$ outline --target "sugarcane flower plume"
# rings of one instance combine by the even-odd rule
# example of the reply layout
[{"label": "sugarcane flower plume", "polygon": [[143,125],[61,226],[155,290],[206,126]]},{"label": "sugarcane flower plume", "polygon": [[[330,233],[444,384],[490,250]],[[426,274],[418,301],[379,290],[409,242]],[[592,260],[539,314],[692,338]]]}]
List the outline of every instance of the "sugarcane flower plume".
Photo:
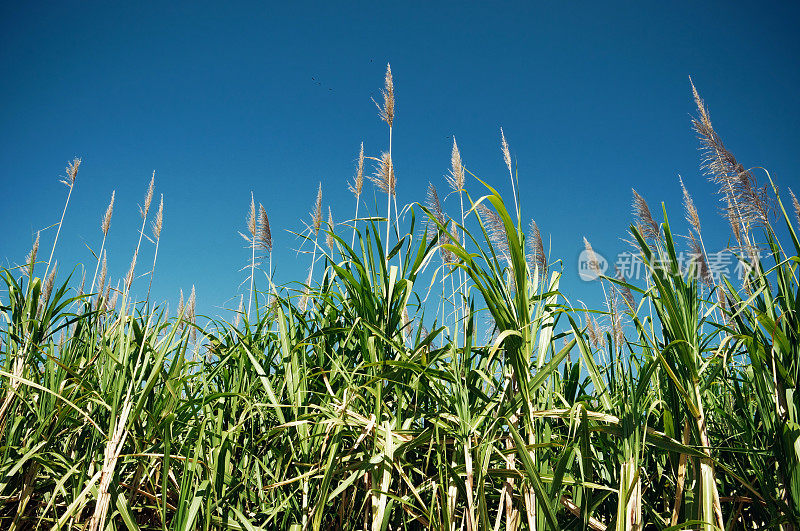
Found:
[{"label": "sugarcane flower plume", "polygon": [[144,201],[144,206],[140,208],[140,215],[144,220],[148,215],[152,200],[154,191],[154,182],[155,170],[153,172]]},{"label": "sugarcane flower plume", "polygon": [[697,231],[698,235],[700,234],[700,222],[698,213],[691,196],[688,192],[680,176],[679,178],[684,200],[685,218],[690,225]]},{"label": "sugarcane flower plume", "polygon": [[155,220],[152,223],[152,227],[153,235],[157,241],[160,237],[161,232],[163,224],[163,210],[164,202],[162,193],[160,200],[159,208],[157,212]]},{"label": "sugarcane flower plume", "polygon": [[125,277],[124,282],[124,289],[129,290],[134,278],[136,262],[137,262],[137,253],[134,253],[129,269]]},{"label": "sugarcane flower plume", "polygon": [[428,220],[427,225],[428,239],[433,240],[440,229],[439,226],[445,226],[446,222],[441,203],[435,186],[429,182],[426,197],[426,205],[431,214],[432,218]]},{"label": "sugarcane flower plume", "polygon": [[312,213],[312,226],[316,236],[319,232],[322,221],[322,187],[320,182],[313,212]]},{"label": "sugarcane flower plume", "polygon": [[707,260],[701,244],[692,232],[689,233],[689,243],[691,262],[695,278],[700,280],[710,288],[713,284],[713,280]]},{"label": "sugarcane flower plume", "polygon": [[326,243],[329,249],[332,251],[334,247],[334,239],[333,235],[334,227],[334,223],[330,206],[329,205],[328,212],[328,221],[327,219],[328,226],[328,230],[326,234]]},{"label": "sugarcane flower plume", "polygon": [[252,191],[251,193],[251,203],[249,212],[248,223],[248,229],[254,242],[256,235],[256,208]]},{"label": "sugarcane flower plume", "polygon": [[598,347],[601,343],[601,332],[596,322],[586,310],[585,314],[586,318],[586,323],[587,335],[589,340],[593,346]]},{"label": "sugarcane flower plume", "polygon": [[262,204],[259,204],[258,242],[262,249],[270,252],[272,251],[273,245],[270,225],[267,213]]},{"label": "sugarcane flower plume", "polygon": [[40,232],[37,231],[36,239],[35,240],[30,251],[26,256],[25,260],[25,264],[23,268],[25,275],[30,276],[32,273],[37,256],[39,247],[40,239]]},{"label": "sugarcane flower plume", "polygon": [[391,155],[387,152],[383,152],[378,160],[378,163],[375,174],[369,177],[372,182],[383,192],[395,196],[396,192],[396,179]]},{"label": "sugarcane flower plume", "polygon": [[530,235],[528,240],[529,254],[529,267],[532,273],[537,267],[540,276],[546,278],[548,266],[547,257],[545,253],[542,239],[538,226],[534,220],[531,220],[529,233]]},{"label": "sugarcane flower plume", "polygon": [[112,218],[115,200],[115,190],[114,190],[111,197],[110,201],[103,218],[101,224],[101,230],[104,236],[107,235],[110,227],[110,223]]},{"label": "sugarcane flower plume", "polygon": [[45,307],[51,295],[54,285],[57,266],[57,262],[56,261],[45,281],[40,298],[39,309],[40,310]]},{"label": "sugarcane flower plume", "polygon": [[656,239],[659,237],[659,226],[654,219],[646,202],[642,196],[634,189],[632,189],[633,197],[632,208],[636,223],[639,229],[645,237]]},{"label": "sugarcane flower plume", "polygon": [[84,268],[82,275],[81,283],[77,291],[78,297],[84,296],[84,292],[86,280],[86,271]]},{"label": "sugarcane flower plume", "polygon": [[353,183],[348,184],[348,189],[354,194],[356,198],[360,197],[363,187],[363,177],[364,155],[364,147],[362,141],[360,149],[355,177]]},{"label": "sugarcane flower plume", "polygon": [[388,63],[385,78],[385,83],[383,91],[382,89],[383,104],[373,101],[378,108],[380,118],[388,124],[390,128],[393,126],[393,121],[395,109],[395,103],[393,79],[390,65]]},{"label": "sugarcane flower plume", "polygon": [[74,185],[82,159],[77,157],[67,164],[65,171],[65,176],[59,181],[61,182],[70,188],[72,188]]},{"label": "sugarcane flower plume", "polygon": [[623,316],[619,310],[620,300],[620,292],[615,284],[611,284],[610,289],[610,299],[606,302],[609,310],[611,323],[611,333],[615,344],[620,345],[624,341]]},{"label": "sugarcane flower plume", "polygon": [[189,298],[186,305],[186,310],[187,320],[194,324],[195,318],[196,296],[195,287],[193,284],[190,294]]},{"label": "sugarcane flower plume", "polygon": [[464,189],[465,177],[465,173],[461,157],[455,138],[453,140],[453,145],[451,153],[451,169],[446,177],[446,179],[451,188],[455,192],[459,192]]},{"label": "sugarcane flower plume", "polygon": [[104,249],[102,257],[102,263],[101,270],[99,278],[98,287],[98,294],[102,294],[105,287],[105,283],[107,275],[107,263],[106,252]]},{"label": "sugarcane flower plume", "polygon": [[791,196],[794,210],[798,227],[800,227],[800,203],[795,195],[791,189],[789,189],[789,192]]},{"label": "sugarcane flower plume", "polygon": [[506,230],[502,220],[498,214],[489,208],[484,203],[479,203],[477,207],[477,212],[484,225],[490,241],[493,246],[502,257],[508,261],[510,260]]},{"label": "sugarcane flower plume", "polygon": [[509,146],[504,135],[503,129],[501,127],[501,149],[503,156],[503,158],[509,172],[509,173],[513,173],[512,170],[512,165],[510,151]]},{"label": "sugarcane flower plume", "polygon": [[[196,297],[195,286],[193,285],[186,307],[187,321],[192,325],[196,324]],[[196,341],[196,336],[197,330],[195,326],[192,326],[191,329],[191,333],[192,341]]]},{"label": "sugarcane flower plume", "polygon": [[721,138],[712,125],[707,107],[690,78],[693,96],[699,114],[692,119],[692,124],[699,140],[702,157],[701,165],[710,181],[719,186],[719,193],[726,206],[725,214],[732,223],[746,225],[754,222],[763,225],[767,224],[770,207],[766,186],[759,188],[753,175],[738,162],[734,156],[724,145]]},{"label": "sugarcane flower plume", "polygon": [[[630,288],[626,285],[620,285],[616,286],[629,308],[632,313],[635,309],[634,302],[634,298]],[[627,284],[627,280],[624,275],[621,269],[617,266],[615,266],[616,278],[622,282]]]}]

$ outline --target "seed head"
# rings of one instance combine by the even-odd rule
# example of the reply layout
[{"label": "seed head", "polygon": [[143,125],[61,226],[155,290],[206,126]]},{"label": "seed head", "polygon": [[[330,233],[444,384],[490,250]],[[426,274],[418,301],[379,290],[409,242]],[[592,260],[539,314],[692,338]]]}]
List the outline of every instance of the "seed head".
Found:
[{"label": "seed head", "polygon": [[108,231],[110,227],[110,224],[113,212],[114,205],[115,199],[115,191],[112,191],[112,195],[108,206],[102,221],[101,224],[101,230],[103,233],[104,237],[107,236]]},{"label": "seed head", "polygon": [[24,273],[28,276],[31,276],[36,260],[38,252],[40,240],[40,232],[37,231],[37,235],[30,252],[28,254],[25,259],[25,265],[23,269]]},{"label": "seed head", "polygon": [[329,205],[328,212],[328,221],[327,219],[328,227],[328,231],[326,234],[326,241],[327,245],[331,251],[333,251],[334,245],[334,239],[333,235],[334,227],[334,223],[330,206]]},{"label": "seed head", "polygon": [[261,248],[271,253],[273,244],[270,225],[266,210],[261,203],[259,205],[258,241]]},{"label": "seed head", "polygon": [[484,204],[480,203],[477,208],[478,214],[482,221],[489,238],[490,242],[501,256],[508,261],[510,260],[508,245],[508,239],[506,233],[505,227],[499,215]]},{"label": "seed head", "polygon": [[448,228],[450,237],[453,241],[460,242],[462,236],[460,233],[459,227],[457,223],[454,219],[451,219]]},{"label": "seed head", "polygon": [[601,335],[596,323],[588,312],[586,312],[586,318],[587,334],[590,341],[592,345],[596,347],[600,345],[601,341]]},{"label": "seed head", "polygon": [[428,220],[427,225],[428,239],[432,240],[439,230],[439,223],[443,226],[445,225],[445,219],[442,207],[435,186],[431,183],[429,183],[426,201],[428,209],[431,212],[432,218]]},{"label": "seed head", "polygon": [[694,276],[703,282],[710,288],[713,284],[713,280],[702,246],[699,241],[695,238],[694,234],[690,232],[689,237],[689,242],[691,262],[690,263],[693,268],[693,272]]},{"label": "seed head", "polygon": [[116,289],[113,290],[113,294],[110,295],[107,306],[108,311],[112,312],[116,309],[116,305],[119,293],[118,284]]},{"label": "seed head", "polygon": [[767,225],[770,206],[766,187],[758,188],[752,174],[742,166],[724,145],[719,135],[712,126],[708,110],[690,78],[693,96],[699,115],[691,120],[700,143],[700,150],[702,154],[702,166],[711,181],[719,186],[719,193],[727,207],[724,213],[732,224],[748,224],[754,222]]},{"label": "seed head", "polygon": [[362,191],[363,185],[363,176],[364,156],[364,152],[363,141],[361,144],[358,160],[355,178],[353,183],[348,185],[349,190],[354,194],[357,199],[360,197]]},{"label": "seed head", "polygon": [[312,215],[312,222],[313,228],[315,235],[318,235],[321,226],[322,220],[322,187],[320,182],[319,184],[318,193],[316,198],[314,210],[311,215]]},{"label": "seed head", "polygon": [[80,286],[79,286],[77,294],[78,294],[78,298],[84,294],[85,283],[86,279],[86,272],[84,268],[82,275],[82,278]]},{"label": "seed head", "polygon": [[504,161],[507,167],[510,174],[512,174],[511,158],[508,144],[504,135],[503,129],[501,127],[501,150],[503,154]]},{"label": "seed head", "polygon": [[[195,288],[193,284],[192,289],[187,305],[188,321],[193,325],[195,325],[196,321],[196,316],[195,312],[196,300]],[[196,341],[196,336],[197,332],[196,327],[192,325],[191,329],[191,333],[192,341]]]},{"label": "seed head", "polygon": [[[635,308],[634,303],[634,298],[632,293],[630,289],[627,285],[619,285],[621,286],[616,286],[628,306],[630,311],[633,312]],[[617,266],[615,266],[616,278],[621,281],[627,283],[627,280],[624,275],[621,269]]]},{"label": "seed head", "polygon": [[155,172],[154,170],[148,188],[148,190],[145,196],[144,201],[144,208],[140,207],[140,214],[143,220],[146,219],[147,215],[148,215],[152,200],[154,191],[154,180]]},{"label": "seed head", "polygon": [[718,305],[720,309],[720,313],[724,324],[728,325],[730,320],[728,315],[729,309],[729,305],[727,304],[727,300],[724,291],[718,287],[717,292]]},{"label": "seed head", "polygon": [[698,236],[700,233],[700,222],[698,213],[691,197],[683,183],[682,179],[679,175],[679,179],[683,194],[684,199],[685,215],[687,222],[691,224],[697,232]]},{"label": "seed head", "polygon": [[451,169],[449,173],[446,177],[447,181],[454,192],[458,192],[464,190],[465,174],[461,157],[455,138],[453,140],[453,145],[451,155]]},{"label": "seed head", "polygon": [[638,194],[636,190],[632,189],[634,198],[632,203],[633,213],[638,227],[645,237],[656,239],[659,237],[659,226],[652,217],[650,210],[646,202],[642,196]]},{"label": "seed head", "polygon": [[186,305],[186,311],[189,322],[194,323],[195,321],[195,316],[196,296],[195,287],[193,284],[190,294],[189,298]]},{"label": "seed head", "polygon": [[160,200],[159,208],[155,219],[152,225],[153,234],[156,240],[160,239],[160,234],[162,229],[163,221],[163,195],[162,193]]},{"label": "seed head", "polygon": [[43,290],[43,298],[46,302],[48,300],[52,292],[57,266],[57,262],[54,262],[54,266],[51,271],[46,280]]},{"label": "seed head", "polygon": [[57,267],[57,262],[54,262],[54,265],[46,279],[40,296],[39,303],[38,311],[42,311],[48,302],[52,292],[54,285],[55,276]]},{"label": "seed head", "polygon": [[301,311],[305,311],[306,307],[310,294],[310,286],[312,278],[312,271],[310,267],[306,280],[302,296],[299,304],[299,308]]},{"label": "seed head", "polygon": [[800,203],[791,189],[789,189],[789,192],[791,196],[794,210],[798,227],[800,227]]},{"label": "seed head", "polygon": [[137,256],[138,252],[135,252],[132,259],[129,269],[125,277],[124,284],[124,288],[126,291],[130,289],[133,279],[134,281],[135,268],[137,260]]},{"label": "seed head", "polygon": [[748,295],[748,297],[753,295],[753,288],[752,283],[750,279],[750,275],[746,273],[743,277],[742,283],[742,287],[747,295]]},{"label": "seed head", "polygon": [[383,192],[395,196],[396,190],[396,180],[391,155],[387,152],[383,152],[378,160],[378,165],[375,174],[369,177],[372,182]]},{"label": "seed head", "polygon": [[255,240],[256,232],[256,209],[253,194],[251,190],[251,202],[249,215],[248,222],[248,229],[252,237],[253,241]]},{"label": "seed head", "polygon": [[427,206],[431,214],[432,218],[427,221],[427,237],[430,242],[439,234],[439,244],[438,248],[443,261],[447,263],[454,261],[454,254],[443,246],[452,242],[447,230],[440,229],[439,225],[446,227],[447,223],[435,186],[431,183],[429,183],[427,194]]},{"label": "seed head", "polygon": [[623,317],[619,309],[619,298],[620,293],[616,286],[612,284],[610,290],[610,300],[607,301],[607,305],[609,309],[611,320],[611,331],[614,342],[618,345],[620,345],[624,339],[623,320],[622,322]]},{"label": "seed head", "polygon": [[71,189],[74,185],[80,165],[82,161],[80,158],[74,158],[73,161],[68,163],[65,171],[66,175],[60,181]]},{"label": "seed head", "polygon": [[375,103],[378,108],[380,118],[388,124],[390,128],[393,126],[393,121],[395,109],[395,103],[393,79],[390,65],[388,63],[385,78],[385,83],[384,88],[382,91],[383,101],[383,105],[381,105],[376,102]]},{"label": "seed head", "polygon": [[103,251],[101,271],[99,278],[98,289],[98,294],[102,295],[103,292],[107,274],[107,268],[106,251]]},{"label": "seed head", "polygon": [[530,229],[530,235],[528,243],[529,249],[529,266],[532,273],[538,266],[539,275],[546,279],[548,265],[541,236],[538,226],[534,220],[531,220]]},{"label": "seed head", "polygon": [[100,310],[101,311],[105,312],[108,307],[108,304],[110,300],[110,294],[111,288],[110,283],[106,288],[105,292],[103,295],[101,304],[98,300],[98,306]]}]

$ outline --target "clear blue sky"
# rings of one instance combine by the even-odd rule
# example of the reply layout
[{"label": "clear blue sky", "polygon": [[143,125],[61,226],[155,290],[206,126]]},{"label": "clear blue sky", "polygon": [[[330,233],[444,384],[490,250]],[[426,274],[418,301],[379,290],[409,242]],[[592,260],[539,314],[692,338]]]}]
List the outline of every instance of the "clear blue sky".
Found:
[{"label": "clear blue sky", "polygon": [[[21,263],[36,231],[57,222],[67,189],[57,181],[67,161],[78,155],[84,159],[56,254],[61,266],[82,263],[94,268],[88,247],[100,247],[99,222],[113,189],[118,197],[107,245],[112,274],[125,274],[137,239],[138,209],[152,170],[156,170],[156,194],[165,194],[165,220],[154,289],[155,298],[176,301],[178,289],[196,285],[201,309],[210,314],[236,294],[249,253],[236,231],[244,230],[251,189],[272,220],[278,280],[302,280],[308,259],[293,252],[299,241],[285,230],[300,230],[321,180],[326,201],[338,219],[352,216],[353,200],[346,188],[361,140],[370,156],[386,148],[386,130],[369,98],[379,96],[386,62],[392,62],[397,96],[394,142],[399,204],[423,200],[428,180],[444,189],[453,134],[458,140],[467,168],[506,193],[510,188],[498,145],[502,125],[519,166],[524,217],[536,219],[544,235],[552,238],[552,255],[564,260],[564,290],[574,300],[599,301],[599,286],[580,282],[575,265],[585,234],[603,254],[612,255],[625,247],[620,241],[630,221],[630,187],[636,187],[657,213],[665,200],[676,224],[683,226],[677,174],[681,174],[700,208],[706,240],[723,247],[729,230],[720,216],[713,186],[703,178],[689,117],[693,110],[688,77],[692,75],[726,144],[745,166],[767,166],[779,185],[800,189],[799,7],[797,3],[669,2],[656,3],[556,2],[437,3],[205,3],[4,2],[0,20],[0,179],[2,184],[0,254],[3,266]],[[142,253],[140,273],[153,257],[150,246]],[[53,229],[44,234],[42,249],[49,250]]]}]

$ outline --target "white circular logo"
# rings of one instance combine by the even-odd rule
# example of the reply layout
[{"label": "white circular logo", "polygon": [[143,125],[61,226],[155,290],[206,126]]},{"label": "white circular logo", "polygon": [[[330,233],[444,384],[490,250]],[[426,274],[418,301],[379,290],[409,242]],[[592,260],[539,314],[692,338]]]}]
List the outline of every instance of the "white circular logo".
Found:
[{"label": "white circular logo", "polygon": [[604,257],[595,251],[584,250],[579,254],[578,265],[578,272],[581,279],[585,281],[590,281],[595,280],[601,275],[605,273],[608,267],[608,262]]}]

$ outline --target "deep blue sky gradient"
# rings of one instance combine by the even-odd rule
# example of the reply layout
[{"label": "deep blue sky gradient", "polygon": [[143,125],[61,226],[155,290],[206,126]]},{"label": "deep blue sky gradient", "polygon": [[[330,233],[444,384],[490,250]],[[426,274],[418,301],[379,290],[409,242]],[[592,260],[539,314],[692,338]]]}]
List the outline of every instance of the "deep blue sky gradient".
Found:
[{"label": "deep blue sky gradient", "polygon": [[[469,170],[510,195],[510,187],[499,147],[499,128],[503,126],[519,169],[524,218],[534,218],[552,243],[552,257],[564,260],[564,292],[597,307],[601,297],[599,286],[579,281],[575,264],[585,235],[608,257],[627,247],[620,240],[630,222],[631,187],[636,187],[657,214],[666,200],[674,224],[684,230],[677,174],[681,174],[700,209],[707,245],[721,249],[729,239],[713,186],[701,175],[696,141],[690,129],[690,74],[709,105],[716,128],[744,166],[767,166],[779,186],[800,189],[799,7],[798,3],[670,2],[337,3],[184,3],[21,2],[3,4],[0,20],[0,184],[0,259],[6,267],[21,263],[37,231],[57,222],[67,189],[57,181],[67,161],[78,155],[84,159],[56,254],[60,264],[95,266],[89,248],[100,247],[99,222],[113,189],[118,197],[108,243],[111,271],[117,278],[125,274],[138,236],[138,208],[153,169],[158,193],[165,195],[165,219],[154,286],[155,299],[176,302],[178,290],[197,286],[201,312],[215,315],[217,305],[235,306],[249,255],[236,231],[244,231],[251,189],[268,210],[275,237],[277,281],[303,280],[308,258],[294,253],[300,242],[287,230],[300,231],[322,180],[326,202],[339,220],[353,216],[353,200],[346,188],[361,140],[369,156],[386,149],[386,131],[370,99],[378,98],[387,61],[393,65],[397,103],[393,146],[400,204],[423,200],[428,180],[444,191],[453,134]],[[148,270],[153,247],[145,246],[138,272]],[[44,233],[41,254],[48,255],[53,229]],[[469,185],[472,195],[483,193],[474,179]]]}]

